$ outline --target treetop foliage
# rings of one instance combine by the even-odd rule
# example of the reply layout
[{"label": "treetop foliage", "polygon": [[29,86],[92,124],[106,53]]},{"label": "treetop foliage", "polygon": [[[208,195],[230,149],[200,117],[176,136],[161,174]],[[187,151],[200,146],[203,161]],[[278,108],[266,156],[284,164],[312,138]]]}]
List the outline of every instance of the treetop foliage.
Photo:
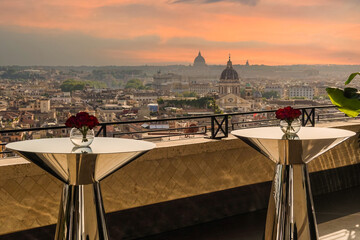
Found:
[{"label": "treetop foliage", "polygon": [[105,88],[106,86],[106,84],[102,82],[94,81],[83,81],[72,79],[66,79],[60,86],[61,90],[64,92],[71,92],[77,90],[83,90],[85,87],[87,85],[94,88]]}]

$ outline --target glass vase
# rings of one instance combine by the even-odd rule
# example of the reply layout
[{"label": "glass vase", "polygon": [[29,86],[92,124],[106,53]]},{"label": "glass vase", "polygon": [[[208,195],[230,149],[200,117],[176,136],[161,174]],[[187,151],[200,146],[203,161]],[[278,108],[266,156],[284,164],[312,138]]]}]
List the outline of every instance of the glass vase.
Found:
[{"label": "glass vase", "polygon": [[82,131],[76,128],[72,128],[70,134],[70,139],[72,143],[76,146],[81,147],[85,147],[90,145],[93,141],[95,137],[95,134],[93,129],[82,129]]},{"label": "glass vase", "polygon": [[296,135],[297,131],[298,133],[301,127],[301,122],[299,118],[295,118],[292,122],[289,122],[285,120],[281,120],[280,123],[280,127],[283,132],[287,135],[291,136],[292,135]]}]

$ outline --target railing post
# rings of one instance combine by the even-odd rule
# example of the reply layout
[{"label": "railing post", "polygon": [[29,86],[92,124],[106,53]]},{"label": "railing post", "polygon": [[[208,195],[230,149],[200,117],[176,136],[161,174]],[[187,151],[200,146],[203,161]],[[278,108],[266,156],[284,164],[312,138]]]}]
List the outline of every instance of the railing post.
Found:
[{"label": "railing post", "polygon": [[214,125],[216,124],[214,124],[215,120],[215,117],[213,116],[211,116],[211,139],[214,139],[215,137],[215,129]]},{"label": "railing post", "polygon": [[228,128],[228,115],[226,115],[225,117],[224,115],[225,121],[225,128],[224,137],[228,137],[228,131],[229,133]]},{"label": "railing post", "polygon": [[314,128],[315,124],[315,107],[313,107],[312,110],[312,125]]},{"label": "railing post", "polygon": [[[309,120],[313,128],[315,125],[315,107],[311,108],[308,109],[311,109],[309,114],[306,109],[307,108],[303,108],[302,111],[302,126],[306,126],[306,124],[307,124]],[[306,116],[306,120],[305,118]]]},{"label": "railing post", "polygon": [[[211,139],[220,139],[226,137],[228,137],[228,115],[224,115],[222,120],[219,122],[216,118],[216,116],[211,116],[211,129],[212,127],[211,134]],[[221,136],[217,137],[217,134],[221,131],[224,135],[225,136]],[[215,124],[216,123],[217,128],[215,131]]]},{"label": "railing post", "polygon": [[104,125],[103,128],[103,137],[106,137],[107,135],[107,125]]},{"label": "railing post", "polygon": [[305,126],[305,111],[307,110],[303,109],[302,110],[302,121],[301,119],[302,126]]},{"label": "railing post", "polygon": [[108,125],[102,125],[98,132],[96,133],[96,137],[98,137],[102,131],[103,134],[103,137],[106,137],[107,133],[106,130],[106,126]]}]

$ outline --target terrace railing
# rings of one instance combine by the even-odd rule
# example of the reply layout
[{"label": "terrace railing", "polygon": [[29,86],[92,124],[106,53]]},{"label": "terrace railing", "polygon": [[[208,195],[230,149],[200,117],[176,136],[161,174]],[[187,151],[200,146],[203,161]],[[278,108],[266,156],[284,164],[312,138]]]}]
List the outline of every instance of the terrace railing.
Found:
[{"label": "terrace railing", "polygon": [[[265,111],[260,111],[244,112],[220,114],[184,117],[157,119],[114,122],[105,122],[100,124],[95,136],[112,137],[124,137],[138,139],[159,140],[170,139],[176,136],[185,136],[183,137],[197,136],[206,137],[212,139],[219,139],[228,137],[230,131],[235,129],[252,127],[277,125],[278,121],[275,117],[276,110],[269,110]],[[315,126],[316,123],[322,121],[336,121],[350,119],[342,113],[337,111],[335,107],[331,106],[323,106],[298,108],[302,113],[301,119],[303,126]],[[141,125],[147,123],[153,124],[168,123],[173,121],[187,123],[196,121],[201,124],[192,125],[185,127],[158,129],[144,129]],[[0,130],[0,135],[15,134],[20,132],[31,133],[39,131],[62,130],[67,128],[64,126],[57,126],[34,128],[13,129],[7,130]],[[133,131],[122,130],[109,132],[109,126],[123,127],[126,126],[135,126],[139,129]],[[5,149],[6,143],[0,143],[0,158],[5,156],[11,153]],[[260,116],[258,119],[254,119],[255,116]],[[328,111],[334,109],[333,113]]]}]

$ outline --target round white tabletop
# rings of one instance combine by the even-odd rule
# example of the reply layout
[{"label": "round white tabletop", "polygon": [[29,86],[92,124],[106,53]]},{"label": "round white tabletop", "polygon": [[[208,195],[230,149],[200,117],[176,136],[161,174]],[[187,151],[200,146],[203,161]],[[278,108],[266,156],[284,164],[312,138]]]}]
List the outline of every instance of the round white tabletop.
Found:
[{"label": "round white tabletop", "polygon": [[341,129],[331,128],[307,127],[302,127],[298,133],[290,138],[283,133],[279,127],[263,127],[259,128],[252,128],[232,131],[231,133],[242,140],[255,149],[276,163],[281,163],[285,164],[294,163],[306,163],[342,142],[348,138],[353,136],[357,133],[350,131]]},{"label": "round white tabletop", "polygon": [[[306,127],[302,127],[297,134],[297,138],[291,139],[290,141],[324,139],[345,138],[350,137],[355,135],[355,132],[347,130],[332,128],[307,127]],[[261,127],[259,128],[253,128],[237,130],[230,132],[234,135],[240,137],[261,139],[265,139],[284,140],[284,134],[279,127]]]},{"label": "round white tabletop", "polygon": [[[69,138],[49,138],[47,139],[28,140],[10,143],[6,145],[6,148],[12,150],[22,152],[42,153],[59,154],[70,154],[75,152],[73,150],[75,146],[71,142]],[[88,154],[108,154],[117,153],[140,152],[147,151],[153,149],[156,145],[153,143],[144,141],[128,139],[114,138],[96,137],[90,146],[91,150]]]}]

